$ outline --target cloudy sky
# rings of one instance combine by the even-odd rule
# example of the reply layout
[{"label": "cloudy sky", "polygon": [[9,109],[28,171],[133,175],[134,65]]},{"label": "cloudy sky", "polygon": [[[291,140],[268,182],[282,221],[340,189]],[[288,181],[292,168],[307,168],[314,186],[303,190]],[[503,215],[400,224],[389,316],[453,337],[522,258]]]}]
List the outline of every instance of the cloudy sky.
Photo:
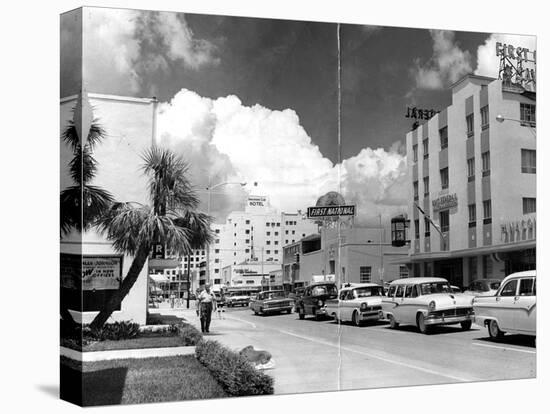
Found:
[{"label": "cloudy sky", "polygon": [[411,120],[404,117],[408,105],[440,109],[450,104],[449,86],[467,72],[496,77],[498,65],[494,51],[497,40],[535,49],[535,38],[495,34],[352,25],[341,25],[340,38],[342,80],[341,160],[338,149],[338,43],[337,24],[185,14],[180,13],[86,8],[83,14],[83,64],[81,69],[79,51],[70,46],[78,37],[80,20],[74,12],[62,16],[61,51],[61,96],[77,93],[79,88],[78,73],[82,72],[87,91],[141,97],[156,96],[160,101],[159,140],[181,152],[190,163],[194,181],[199,189],[209,182],[237,181],[258,182],[258,188],[226,189],[212,209],[221,219],[247,192],[268,194],[274,207],[284,210],[304,209],[326,191],[339,190],[348,202],[357,204],[361,221],[372,221],[379,213],[388,216],[403,211],[407,196],[406,169],[403,147],[405,133],[410,129]]}]

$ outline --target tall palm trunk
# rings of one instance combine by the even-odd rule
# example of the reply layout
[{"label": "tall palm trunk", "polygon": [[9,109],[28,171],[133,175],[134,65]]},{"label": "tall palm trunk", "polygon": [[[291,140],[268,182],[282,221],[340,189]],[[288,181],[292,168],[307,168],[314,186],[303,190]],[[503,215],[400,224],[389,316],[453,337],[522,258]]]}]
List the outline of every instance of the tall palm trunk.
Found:
[{"label": "tall palm trunk", "polygon": [[138,249],[135,255],[129,270],[120,287],[113,296],[109,299],[104,307],[94,319],[90,325],[91,329],[97,329],[101,328],[112,314],[118,307],[134,285],[138,278],[148,258],[150,250],[150,246],[146,244],[142,244]]}]

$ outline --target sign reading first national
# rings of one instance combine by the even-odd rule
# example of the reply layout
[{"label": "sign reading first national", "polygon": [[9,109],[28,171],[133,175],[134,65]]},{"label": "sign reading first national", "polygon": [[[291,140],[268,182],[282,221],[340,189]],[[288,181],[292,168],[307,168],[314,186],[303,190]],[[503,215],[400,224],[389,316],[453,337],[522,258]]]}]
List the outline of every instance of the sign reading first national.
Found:
[{"label": "sign reading first national", "polygon": [[355,205],[342,205],[340,206],[336,206],[314,207],[308,207],[307,212],[307,217],[310,218],[336,217],[339,216],[355,216]]}]

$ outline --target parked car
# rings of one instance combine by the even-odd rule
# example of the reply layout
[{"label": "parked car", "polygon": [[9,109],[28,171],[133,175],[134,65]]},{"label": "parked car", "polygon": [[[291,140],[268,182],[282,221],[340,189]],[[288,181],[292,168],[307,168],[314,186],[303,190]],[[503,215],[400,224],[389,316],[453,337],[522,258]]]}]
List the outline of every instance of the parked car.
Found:
[{"label": "parked car", "polygon": [[279,290],[272,290],[258,293],[255,297],[252,298],[249,305],[254,314],[264,314],[279,312],[284,312],[291,313],[294,305],[292,299],[286,297],[285,291]]},{"label": "parked car", "polygon": [[501,279],[480,279],[472,281],[464,291],[464,293],[469,295],[476,296],[494,296],[499,288],[501,283]]},{"label": "parked car", "polygon": [[474,298],[474,309],[476,313],[475,320],[478,325],[483,326],[487,326],[490,337],[494,339],[502,337],[506,332],[525,335],[536,336],[536,271],[529,271],[514,273],[506,277],[502,282],[497,292],[494,296],[483,296]]},{"label": "parked car", "polygon": [[421,333],[427,333],[430,327],[436,325],[443,325],[460,323],[462,329],[466,330],[470,329],[474,318],[472,303],[473,297],[459,293],[455,293],[446,279],[431,277],[429,278],[406,278],[393,281],[390,285],[387,295],[382,302],[383,316],[388,319],[392,328],[396,328],[399,324],[416,325]]},{"label": "parked car", "polygon": [[336,299],[328,299],[326,302],[326,310],[328,315],[333,317],[337,321],[345,322],[350,321],[359,326],[365,321],[374,321],[379,320],[382,315],[382,299],[384,296],[384,287],[373,283],[365,283],[363,284],[356,284],[347,286],[341,289]]},{"label": "parked car", "polygon": [[230,295],[226,297],[225,302],[227,306],[227,307],[244,306],[248,306],[250,301],[250,296],[243,293],[235,292],[234,293],[230,293]]},{"label": "parked car", "polygon": [[329,299],[333,299],[337,297],[337,293],[338,291],[335,283],[329,282],[320,282],[311,285],[305,288],[303,296],[298,301],[298,313],[300,319],[304,319],[306,315],[314,315],[317,319],[327,315],[325,302]]}]

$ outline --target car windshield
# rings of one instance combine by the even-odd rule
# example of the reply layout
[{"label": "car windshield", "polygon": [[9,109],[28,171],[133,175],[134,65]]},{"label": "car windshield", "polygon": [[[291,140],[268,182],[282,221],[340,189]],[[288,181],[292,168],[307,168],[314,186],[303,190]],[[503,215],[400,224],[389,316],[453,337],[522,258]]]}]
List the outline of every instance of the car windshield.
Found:
[{"label": "car windshield", "polygon": [[278,299],[285,298],[285,294],[284,291],[279,291],[281,292],[266,292],[262,293],[259,295],[259,299],[261,300]]},{"label": "car windshield", "polygon": [[337,295],[337,291],[336,286],[332,285],[323,285],[321,286],[315,286],[312,290],[312,296],[331,295]]},{"label": "car windshield", "polygon": [[421,295],[425,295],[441,293],[453,293],[452,289],[448,282],[433,282],[429,283],[424,283],[420,284],[420,289]]},{"label": "car windshield", "polygon": [[374,286],[370,287],[366,287],[358,288],[354,289],[354,297],[356,298],[360,298],[374,296],[382,296],[384,295],[383,288],[378,286]]},{"label": "car windshield", "polygon": [[498,287],[499,289],[501,283],[499,282],[501,281],[496,281],[498,282],[491,282],[489,285],[490,289],[493,290],[498,290]]}]

